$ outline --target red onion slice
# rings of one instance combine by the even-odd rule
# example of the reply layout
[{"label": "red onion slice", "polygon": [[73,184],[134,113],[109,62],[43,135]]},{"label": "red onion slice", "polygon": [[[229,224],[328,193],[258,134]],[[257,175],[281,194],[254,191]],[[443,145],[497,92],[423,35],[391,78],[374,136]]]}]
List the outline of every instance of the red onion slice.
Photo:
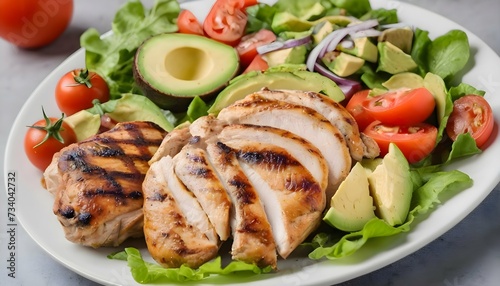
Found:
[{"label": "red onion slice", "polygon": [[361,83],[353,80],[344,78],[336,75],[327,68],[322,65],[318,62],[315,62],[314,67],[314,71],[315,71],[324,76],[330,79],[336,83],[342,91],[347,99],[351,97],[354,93],[360,90],[361,90]]},{"label": "red onion slice", "polygon": [[310,36],[308,36],[298,39],[292,39],[282,42],[284,41],[275,41],[271,43],[257,47],[257,52],[262,55],[273,51],[290,48],[299,46],[307,44],[311,42],[312,41]]}]

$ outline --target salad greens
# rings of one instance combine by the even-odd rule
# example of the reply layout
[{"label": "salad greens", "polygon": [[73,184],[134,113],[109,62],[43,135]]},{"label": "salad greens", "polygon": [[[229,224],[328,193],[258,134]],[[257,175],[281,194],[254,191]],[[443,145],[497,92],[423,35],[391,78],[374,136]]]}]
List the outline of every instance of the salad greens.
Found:
[{"label": "salad greens", "polygon": [[142,3],[138,0],[129,0],[122,8],[118,10],[112,23],[112,34],[101,37],[98,31],[92,28],[84,32],[80,39],[80,44],[85,50],[85,59],[87,68],[96,72],[104,78],[108,84],[112,98],[117,98],[123,93],[129,93],[142,94],[135,85],[132,71],[133,67],[133,61],[135,53],[140,44],[149,37],[159,33],[176,32],[178,28],[176,22],[180,7],[176,0],[156,0],[154,5],[148,12],[144,7]]},{"label": "salad greens", "polygon": [[[440,158],[427,158],[418,166],[413,166],[412,177],[414,188],[411,210],[404,224],[394,227],[377,218],[370,220],[360,232],[344,233],[331,228],[326,232],[318,233],[311,241],[303,244],[312,248],[309,258],[314,259],[336,259],[353,254],[371,238],[389,236],[408,231],[417,217],[426,213],[439,202],[439,195],[445,192],[455,192],[471,186],[473,179],[458,170],[443,171],[444,167],[458,158],[474,155],[482,151],[477,148],[474,139],[468,134],[458,136],[448,152],[439,154]],[[177,31],[176,20],[180,8],[176,0],[157,0],[151,10],[147,12],[139,0],[129,0],[118,12],[113,22],[113,34],[102,38],[95,29],[90,29],[81,36],[81,46],[86,49],[86,64],[88,68],[97,72],[105,78],[109,85],[113,97],[118,98],[124,93],[141,93],[135,86],[132,71],[134,53],[142,42],[153,34]],[[464,83],[454,86],[450,86],[454,76],[465,67],[470,53],[467,35],[460,30],[453,30],[433,40],[429,38],[427,31],[416,29],[414,36],[411,56],[418,65],[418,73],[423,77],[431,73],[440,77],[443,82],[442,91],[445,104],[439,119],[439,138],[441,139],[447,119],[451,112],[453,100],[470,93],[483,95],[484,92]],[[284,31],[281,35],[304,31],[276,26],[276,18],[288,13],[300,21],[319,21],[322,17],[343,16],[355,16],[362,20],[377,19],[380,24],[398,23],[397,10],[372,9],[369,0],[352,1],[346,0],[278,0],[275,5],[258,4],[247,9],[248,19],[246,32],[251,33],[263,29],[273,29],[277,33]],[[166,269],[156,264],[144,261],[136,248],[127,248],[123,251],[109,256],[112,259],[126,260],[136,281],[143,283],[165,281],[176,282],[200,280],[215,274],[224,275],[243,272],[257,274],[271,272],[268,268],[262,269],[250,264],[234,261],[223,267],[220,256],[195,270],[187,267],[172,269]],[[369,88],[384,88],[381,84],[389,78],[388,74],[380,73],[372,66],[366,65],[360,71],[359,78]],[[186,121],[192,121],[205,114],[210,106],[199,98],[195,98],[186,113],[182,115],[180,120],[170,118],[176,125]]]}]

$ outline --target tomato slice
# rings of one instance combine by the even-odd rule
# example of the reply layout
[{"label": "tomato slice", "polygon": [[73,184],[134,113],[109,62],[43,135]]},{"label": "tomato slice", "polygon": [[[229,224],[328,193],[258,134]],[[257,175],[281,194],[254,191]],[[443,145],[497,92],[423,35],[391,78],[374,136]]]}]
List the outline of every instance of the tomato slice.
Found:
[{"label": "tomato slice", "polygon": [[257,54],[252,61],[249,66],[245,69],[243,73],[246,73],[252,71],[264,71],[268,69],[269,68],[268,64],[261,56]]},{"label": "tomato slice", "polygon": [[446,131],[449,137],[453,140],[455,140],[459,134],[468,133],[474,138],[478,147],[482,147],[486,142],[492,133],[494,125],[493,113],[490,105],[482,96],[474,95],[466,95],[454,101],[454,106],[447,123]]},{"label": "tomato slice", "polygon": [[363,106],[372,117],[386,124],[395,125],[410,125],[425,121],[432,113],[436,105],[434,97],[427,89],[423,87],[409,90],[406,89],[390,91],[381,95],[369,98],[369,99],[363,102]]},{"label": "tomato slice", "polygon": [[374,139],[377,143],[380,149],[380,156],[387,154],[389,145],[391,142],[396,144],[405,156],[409,163],[414,163],[418,162],[429,155],[431,153],[435,146],[438,131],[435,126],[425,123],[419,123],[411,125],[401,126],[386,125],[378,121],[374,121],[362,132]]},{"label": "tomato slice", "polygon": [[346,108],[351,115],[353,116],[357,123],[360,130],[364,130],[367,126],[375,120],[365,109],[362,104],[367,98],[369,94],[370,90],[368,89],[366,90],[362,90],[355,93],[348,102]]},{"label": "tomato slice", "polygon": [[178,28],[180,33],[190,34],[203,35],[204,35],[203,28],[202,26],[196,17],[191,11],[187,10],[182,10],[179,14],[177,21]]},{"label": "tomato slice", "polygon": [[245,12],[246,7],[256,4],[256,0],[217,0],[212,7],[203,23],[203,29],[206,35],[211,38],[218,41],[229,45],[234,46],[238,43],[244,34],[247,21],[247,16]]},{"label": "tomato slice", "polygon": [[257,32],[247,35],[243,36],[240,41],[236,48],[240,57],[240,62],[243,67],[247,67],[254,59],[258,55],[257,47],[270,43],[276,40],[276,35],[271,31],[266,29],[262,29]]}]

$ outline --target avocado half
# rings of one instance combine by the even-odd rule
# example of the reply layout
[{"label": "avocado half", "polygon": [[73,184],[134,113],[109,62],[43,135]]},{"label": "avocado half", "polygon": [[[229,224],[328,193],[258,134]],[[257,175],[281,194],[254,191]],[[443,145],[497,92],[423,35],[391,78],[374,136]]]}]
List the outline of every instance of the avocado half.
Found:
[{"label": "avocado half", "polygon": [[239,69],[239,57],[236,50],[230,46],[202,36],[176,33],[156,35],[145,41],[138,49],[135,55],[133,70],[135,82],[147,97],[161,108],[175,112],[184,112],[194,97],[198,96],[206,101],[211,100],[237,73]]}]

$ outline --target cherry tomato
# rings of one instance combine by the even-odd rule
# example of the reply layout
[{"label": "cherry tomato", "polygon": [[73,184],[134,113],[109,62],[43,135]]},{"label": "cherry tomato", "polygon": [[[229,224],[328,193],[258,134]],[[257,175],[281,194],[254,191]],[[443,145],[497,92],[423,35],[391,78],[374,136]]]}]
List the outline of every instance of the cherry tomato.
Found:
[{"label": "cherry tomato", "polygon": [[435,100],[432,94],[425,88],[415,88],[417,89],[405,90],[400,90],[390,91],[381,95],[372,97],[369,99],[363,102],[363,106],[373,118],[386,124],[395,125],[410,125],[424,121],[433,113],[435,106]]},{"label": "cherry tomato", "polygon": [[421,123],[405,126],[398,126],[386,125],[378,121],[373,121],[363,132],[368,136],[369,136],[375,140],[380,148],[380,156],[387,154],[389,145],[391,142],[396,144],[405,156],[409,163],[414,163],[418,162],[429,155],[434,149],[437,138],[437,129],[435,126],[425,123]]},{"label": "cherry tomato", "polygon": [[247,67],[253,60],[257,56],[258,52],[257,51],[257,47],[270,43],[276,40],[276,35],[271,31],[266,29],[262,29],[257,32],[243,36],[240,41],[236,48],[238,52],[240,58],[240,62],[242,66]]},{"label": "cherry tomato", "polygon": [[217,0],[212,7],[203,23],[203,28],[206,35],[211,38],[218,41],[229,45],[234,46],[238,43],[244,34],[247,21],[247,16],[245,12],[246,7],[257,4],[257,0]]},{"label": "cherry tomato", "polygon": [[108,101],[110,97],[109,88],[103,78],[94,72],[90,72],[84,69],[77,69],[65,74],[59,81],[56,87],[55,94],[56,102],[60,110],[69,116],[81,110],[87,109],[93,107],[93,102],[96,98],[101,103]]},{"label": "cherry tomato", "polygon": [[474,95],[466,95],[454,101],[454,105],[453,110],[449,117],[446,129],[448,135],[452,140],[456,140],[456,137],[460,134],[468,132],[475,140],[478,147],[483,146],[490,136],[493,130],[494,122],[492,110],[490,105],[482,96]]},{"label": "cherry tomato", "polygon": [[76,142],[76,135],[69,125],[63,121],[63,117],[59,118],[59,119],[46,116],[45,112],[43,112],[44,119],[39,120],[29,127],[24,139],[24,146],[25,152],[28,158],[33,165],[42,171],[44,171],[51,162],[53,155],[64,147]]},{"label": "cherry tomato", "polygon": [[73,0],[17,0],[15,1],[0,1],[0,37],[1,37],[17,46],[24,48],[38,48],[46,45],[52,42],[64,32],[70,22],[73,12]]},{"label": "cherry tomato", "polygon": [[355,93],[347,103],[346,108],[351,114],[355,119],[358,125],[360,130],[364,130],[367,126],[375,120],[365,109],[362,104],[367,98],[370,90],[362,90]]},{"label": "cherry tomato", "polygon": [[178,28],[180,33],[190,34],[203,35],[204,35],[203,28],[199,21],[198,20],[192,12],[188,10],[182,10],[179,14],[177,21]]},{"label": "cherry tomato", "polygon": [[252,71],[264,71],[268,69],[269,68],[268,64],[260,55],[256,55],[252,61],[244,71],[243,73],[246,73]]}]

